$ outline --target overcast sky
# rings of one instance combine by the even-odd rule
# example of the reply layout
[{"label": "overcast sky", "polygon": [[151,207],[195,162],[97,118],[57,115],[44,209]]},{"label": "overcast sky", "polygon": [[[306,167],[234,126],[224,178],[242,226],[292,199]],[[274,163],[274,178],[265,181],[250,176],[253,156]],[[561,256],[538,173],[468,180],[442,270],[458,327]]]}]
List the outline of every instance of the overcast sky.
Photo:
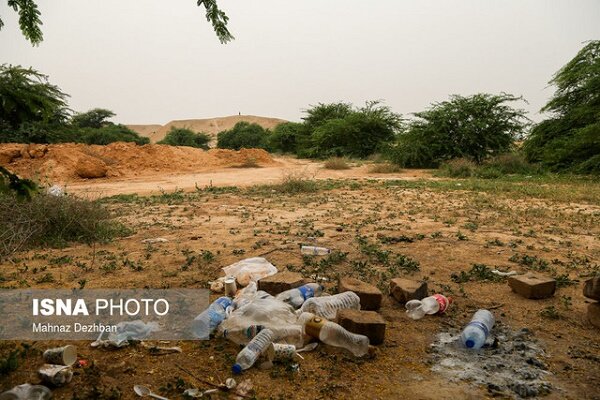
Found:
[{"label": "overcast sky", "polygon": [[307,105],[322,102],[348,101],[361,106],[365,100],[382,99],[395,111],[404,114],[422,110],[432,102],[444,100],[451,94],[497,93],[503,91],[524,96],[530,103],[524,106],[535,121],[540,118],[537,112],[554,91],[547,84],[554,72],[574,56],[586,40],[600,39],[600,0],[307,0],[218,0],[230,18],[230,29],[237,40],[221,46],[195,0],[39,0],[45,39],[39,47],[32,47],[18,31],[16,14],[0,0],[0,13],[6,25],[0,33],[0,62],[30,66],[50,76],[50,81],[71,95],[70,106],[77,112],[100,106],[117,112],[116,121],[127,123],[165,123],[173,119],[204,118],[242,113],[299,120]]}]

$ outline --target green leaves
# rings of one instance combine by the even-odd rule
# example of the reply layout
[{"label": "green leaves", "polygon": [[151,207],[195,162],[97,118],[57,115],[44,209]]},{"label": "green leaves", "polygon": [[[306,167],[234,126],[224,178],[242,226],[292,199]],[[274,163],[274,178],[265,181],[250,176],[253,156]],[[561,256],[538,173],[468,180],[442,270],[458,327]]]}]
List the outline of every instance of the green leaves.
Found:
[{"label": "green leaves", "polygon": [[206,12],[206,17],[207,21],[211,23],[216,34],[222,44],[227,43],[236,38],[228,31],[227,24],[229,19],[223,11],[219,9],[216,0],[198,0],[197,3],[198,6],[204,5]]},{"label": "green leaves", "polygon": [[[20,29],[24,37],[34,45],[38,45],[43,39],[43,35],[40,27],[42,24],[40,17],[41,13],[38,9],[37,4],[32,0],[8,0],[8,6],[14,9],[19,15],[19,23]],[[0,29],[2,28],[3,24],[0,19]]]},{"label": "green leaves", "polygon": [[211,137],[207,134],[202,132],[198,133],[194,132],[189,129],[172,127],[163,140],[156,143],[160,144],[164,144],[176,146],[185,146],[205,149],[208,150]]}]

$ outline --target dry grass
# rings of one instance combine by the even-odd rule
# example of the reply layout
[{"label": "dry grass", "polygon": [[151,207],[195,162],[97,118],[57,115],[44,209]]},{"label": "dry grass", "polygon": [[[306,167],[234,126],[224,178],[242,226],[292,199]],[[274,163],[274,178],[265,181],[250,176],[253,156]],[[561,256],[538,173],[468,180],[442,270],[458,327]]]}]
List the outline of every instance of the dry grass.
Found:
[{"label": "dry grass", "polygon": [[254,157],[247,157],[243,163],[236,166],[238,168],[260,168],[260,166],[258,163],[257,159]]},{"label": "dry grass", "polygon": [[397,173],[401,172],[401,169],[399,165],[388,163],[376,163],[369,167],[369,172],[372,173]]},{"label": "dry grass", "polygon": [[346,159],[341,157],[332,157],[325,161],[324,166],[325,169],[338,170],[343,170],[350,169],[351,167]]}]

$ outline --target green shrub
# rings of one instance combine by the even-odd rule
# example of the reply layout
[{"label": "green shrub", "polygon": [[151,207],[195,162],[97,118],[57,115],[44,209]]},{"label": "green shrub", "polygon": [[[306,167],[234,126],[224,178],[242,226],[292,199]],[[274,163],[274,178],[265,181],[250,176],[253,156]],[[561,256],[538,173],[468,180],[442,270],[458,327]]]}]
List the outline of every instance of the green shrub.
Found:
[{"label": "green shrub", "polygon": [[256,123],[238,122],[232,129],[219,132],[217,136],[217,147],[220,148],[239,150],[242,148],[266,148],[267,146],[269,132]]},{"label": "green shrub", "polygon": [[445,162],[440,166],[439,171],[441,175],[450,177],[459,178],[467,178],[473,176],[476,168],[476,164],[472,161],[465,158],[457,158]]},{"label": "green shrub", "polygon": [[286,122],[276,126],[268,139],[268,148],[270,151],[286,153],[296,153],[298,150],[298,143],[305,141],[307,136],[309,136],[309,132],[302,123]]},{"label": "green shrub", "polygon": [[509,174],[531,174],[540,172],[539,167],[531,164],[527,161],[523,154],[516,152],[511,152],[498,155],[486,160],[483,164],[483,168],[491,168],[495,169],[504,175]]},{"label": "green shrub", "polygon": [[129,232],[121,225],[111,220],[111,215],[99,202],[87,200],[68,195],[62,196],[54,196],[42,193],[33,196],[28,200],[20,199],[12,193],[0,193],[0,258],[4,257],[20,250],[40,246],[63,246],[70,242],[76,242],[91,243],[110,239],[117,235],[125,234]]},{"label": "green shrub", "polygon": [[208,145],[211,139],[209,135],[203,132],[197,133],[189,129],[172,127],[163,139],[156,143],[177,146],[185,146],[204,149],[206,150],[210,149]]}]

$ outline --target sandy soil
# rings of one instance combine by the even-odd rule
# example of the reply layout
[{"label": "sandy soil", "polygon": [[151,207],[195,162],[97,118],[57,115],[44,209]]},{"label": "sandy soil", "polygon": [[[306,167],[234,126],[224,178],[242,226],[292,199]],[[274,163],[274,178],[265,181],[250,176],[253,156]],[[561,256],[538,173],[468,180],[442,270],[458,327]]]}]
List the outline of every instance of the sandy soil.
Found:
[{"label": "sandy soil", "polygon": [[[600,205],[485,192],[418,189],[363,180],[344,181],[335,189],[291,196],[274,190],[234,191],[196,191],[185,196],[108,203],[121,222],[135,229],[135,235],[92,247],[81,245],[22,253],[0,265],[4,287],[72,288],[84,283],[86,288],[177,287],[207,287],[207,282],[220,275],[220,268],[245,257],[264,255],[281,270],[289,268],[310,277],[316,272],[329,278],[327,289],[334,293],[338,276],[355,276],[385,289],[394,275],[427,280],[430,291],[448,294],[455,299],[448,313],[412,322],[399,304],[386,295],[380,312],[387,323],[386,339],[373,358],[357,359],[342,351],[323,346],[305,356],[297,373],[280,364],[271,370],[250,369],[243,376],[253,381],[257,399],[467,399],[492,398],[488,389],[462,381],[450,382],[431,371],[430,345],[436,333],[465,325],[475,309],[492,307],[498,320],[514,329],[528,328],[544,348],[549,381],[553,388],[547,399],[598,399],[600,383],[600,332],[585,320],[586,301],[581,294],[584,278],[597,271],[600,257]],[[72,383],[54,391],[55,399],[134,399],[133,384],[145,384],[170,399],[180,399],[183,388],[198,386],[209,389],[178,369],[179,365],[210,382],[223,382],[227,377],[238,348],[220,338],[206,342],[180,342],[184,353],[158,356],[139,346],[112,351],[90,348],[87,342],[78,342],[79,356],[93,362],[92,368],[77,371]],[[456,284],[450,274],[469,270],[474,263],[524,272],[531,267],[511,260],[526,255],[547,261],[547,274],[566,275],[577,283],[559,288],[553,298],[534,301],[519,297],[503,282],[472,281]],[[219,182],[248,184],[260,174],[264,180],[275,179],[287,167],[307,167],[319,177],[369,177],[363,166],[347,171],[321,171],[318,165],[294,160],[279,160],[284,166],[273,169],[228,169],[211,173]],[[81,183],[70,188],[75,191],[100,192],[107,194],[152,191],[160,184],[193,185],[195,178],[183,175],[157,179],[145,187],[143,180]],[[40,351],[57,343],[34,342],[14,373],[0,378],[0,390],[25,382],[39,382],[35,372],[41,363]],[[298,247],[309,237],[317,237],[318,244],[348,253],[344,261],[323,268],[301,257]],[[411,272],[393,268],[367,253],[358,243],[360,236],[391,258],[402,254],[420,262],[419,270]],[[142,245],[141,240],[154,237],[168,238],[167,244]],[[414,239],[410,242],[387,243],[384,238],[403,235]],[[0,354],[6,354],[16,343],[0,343]],[[426,173],[410,171],[399,176],[422,177]],[[556,312],[556,319],[547,317],[549,308]],[[52,280],[39,278],[44,274],[51,274]]]}]

